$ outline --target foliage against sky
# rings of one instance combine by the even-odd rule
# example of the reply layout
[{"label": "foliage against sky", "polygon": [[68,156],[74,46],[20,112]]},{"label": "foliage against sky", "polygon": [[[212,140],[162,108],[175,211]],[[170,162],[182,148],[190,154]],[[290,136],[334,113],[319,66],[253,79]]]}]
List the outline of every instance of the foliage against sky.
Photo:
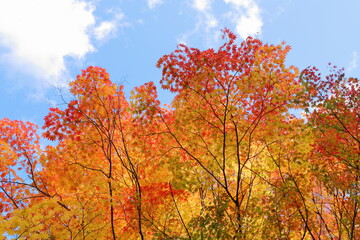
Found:
[{"label": "foliage against sky", "polygon": [[[359,79],[344,76],[343,70],[332,65],[330,75],[324,76],[313,66],[300,72],[297,67],[285,65],[285,59],[291,48],[287,44],[271,45],[250,37],[240,43],[229,29],[223,29],[224,43],[217,49],[201,50],[182,44],[174,51],[160,58],[156,64],[162,71],[161,87],[175,95],[170,105],[160,105],[155,84],[151,82],[136,87],[129,98],[125,97],[124,86],[113,83],[105,69],[92,66],[84,70],[70,84],[70,95],[63,106],[50,108],[45,120],[42,137],[55,142],[45,148],[40,147],[36,124],[3,118],[0,123],[1,170],[0,181],[2,214],[0,228],[2,233],[22,239],[357,239],[360,233],[359,198],[360,140]],[[295,109],[302,111],[301,117],[290,113]]]},{"label": "foliage against sky", "polygon": [[[0,162],[3,221],[0,230],[10,234],[29,235],[36,239],[52,236],[71,238],[146,238],[177,237],[187,239],[232,237],[266,239],[278,238],[289,239],[358,239],[359,114],[358,80],[347,76],[358,76],[359,32],[354,30],[360,22],[358,12],[360,1],[347,1],[209,0],[170,1],[166,0],[121,0],[115,1],[93,0],[52,0],[48,1],[0,0],[0,142]],[[228,32],[223,40],[221,30],[226,25],[240,38],[232,44],[233,35]],[[346,67],[345,71],[327,66],[327,62]],[[263,40],[251,40],[241,43],[249,35]],[[178,43],[185,44],[169,55]],[[292,116],[295,109],[305,115]]]}]

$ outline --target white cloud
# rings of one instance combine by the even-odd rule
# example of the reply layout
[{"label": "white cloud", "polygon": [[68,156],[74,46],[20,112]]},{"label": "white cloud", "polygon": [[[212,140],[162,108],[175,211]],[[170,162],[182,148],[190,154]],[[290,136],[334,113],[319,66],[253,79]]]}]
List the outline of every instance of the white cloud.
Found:
[{"label": "white cloud", "polygon": [[112,21],[97,22],[94,13],[95,7],[88,1],[78,0],[0,0],[0,45],[7,53],[0,55],[0,61],[7,64],[10,63],[15,69],[34,76],[39,79],[45,80],[51,84],[57,83],[61,77],[67,74],[65,59],[81,60],[87,54],[95,50],[91,41],[93,35],[97,41],[103,39],[115,32],[119,18],[115,17]]},{"label": "white cloud", "polygon": [[152,9],[159,5],[163,3],[163,0],[147,0],[148,7],[151,9]]},{"label": "white cloud", "polygon": [[233,9],[229,11],[227,15],[233,22],[236,26],[236,31],[244,40],[249,36],[253,36],[261,33],[261,29],[263,24],[260,14],[260,10],[258,6],[254,0],[224,0],[225,3],[233,5]]},{"label": "white cloud", "polygon": [[358,64],[359,57],[357,52],[355,50],[352,54],[352,59],[349,65],[348,70],[349,71],[351,71],[357,68]]},{"label": "white cloud", "polygon": [[122,14],[118,14],[110,21],[104,21],[100,23],[100,25],[95,28],[94,31],[95,38],[98,40],[102,40],[106,39],[111,36],[114,36],[117,30],[119,23],[120,20],[123,19],[124,15]]},{"label": "white cloud", "polygon": [[101,40],[105,38],[115,31],[116,29],[115,23],[110,21],[104,21],[97,27],[96,27],[94,31],[96,39]]},{"label": "white cloud", "polygon": [[254,5],[248,9],[246,15],[241,16],[238,23],[237,22],[236,29],[237,33],[244,39],[249,36],[252,36],[261,32],[261,28],[263,24],[261,19],[260,16],[260,12],[258,6]]},{"label": "white cloud", "polygon": [[61,72],[65,70],[64,57],[69,56],[80,58],[86,54],[94,50],[87,32],[88,28],[95,23],[95,19],[92,13],[94,9],[91,4],[82,1],[70,0],[14,0],[8,1],[4,0],[0,0],[0,44],[10,50],[5,57],[15,65],[20,65],[26,68],[25,70],[47,78],[58,77]]}]

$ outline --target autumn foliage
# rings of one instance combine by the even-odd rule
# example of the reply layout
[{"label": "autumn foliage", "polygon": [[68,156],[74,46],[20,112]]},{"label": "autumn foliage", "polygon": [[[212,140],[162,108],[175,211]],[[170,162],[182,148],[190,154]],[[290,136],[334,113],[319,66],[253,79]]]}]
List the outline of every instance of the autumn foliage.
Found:
[{"label": "autumn foliage", "polygon": [[331,66],[330,75],[323,77],[316,68],[310,67],[300,72],[296,67],[285,65],[285,58],[291,48],[284,43],[277,45],[264,44],[258,39],[249,38],[238,44],[233,33],[226,29],[222,32],[226,42],[217,49],[200,50],[180,44],[174,52],[159,58],[157,66],[162,69],[161,87],[175,93],[172,104],[162,105],[158,99],[156,86],[152,81],[136,88],[125,98],[123,86],[113,83],[105,69],[98,67],[88,67],[70,83],[70,97],[65,107],[50,108],[42,130],[42,137],[55,142],[47,147],[40,147],[37,127],[32,123],[4,119],[0,120],[0,233],[20,239],[354,239],[360,239],[360,178],[360,88],[358,79],[345,77],[343,70]]}]

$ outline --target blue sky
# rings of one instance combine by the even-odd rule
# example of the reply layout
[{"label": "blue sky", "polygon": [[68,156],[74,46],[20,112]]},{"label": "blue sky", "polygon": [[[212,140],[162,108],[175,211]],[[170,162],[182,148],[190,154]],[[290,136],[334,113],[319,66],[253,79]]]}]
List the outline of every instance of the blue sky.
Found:
[{"label": "blue sky", "polygon": [[[149,81],[159,82],[162,72],[155,67],[156,61],[163,55],[175,50],[177,44],[182,43],[202,49],[217,47],[222,43],[220,30],[226,27],[240,36],[239,40],[248,36],[255,36],[268,43],[275,44],[285,41],[293,47],[286,62],[302,69],[310,65],[314,65],[325,71],[328,61],[345,68],[349,76],[358,77],[360,72],[359,64],[360,50],[360,31],[358,27],[360,22],[360,0],[336,0],[201,0],[30,0],[0,0],[0,118],[6,117],[13,119],[31,121],[41,126],[49,107],[60,103],[59,93],[56,88],[63,87],[87,66],[94,65],[106,68],[114,82],[123,83],[128,93],[134,87]],[[160,99],[164,102],[168,102],[172,99],[170,94],[160,90]]]}]

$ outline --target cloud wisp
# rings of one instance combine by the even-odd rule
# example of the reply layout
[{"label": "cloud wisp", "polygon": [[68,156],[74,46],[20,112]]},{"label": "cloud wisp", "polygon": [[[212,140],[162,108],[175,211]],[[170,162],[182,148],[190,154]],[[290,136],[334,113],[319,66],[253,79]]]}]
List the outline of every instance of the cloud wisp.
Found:
[{"label": "cloud wisp", "polygon": [[193,5],[193,7],[199,11],[203,11],[202,12],[210,8],[210,4],[209,0],[194,0]]},{"label": "cloud wisp", "polygon": [[260,15],[260,8],[254,0],[224,0],[224,2],[232,6],[232,10],[229,11],[227,15],[230,20],[235,24],[236,31],[244,40],[249,36],[253,36],[261,33],[261,29],[263,25],[262,19]]},{"label": "cloud wisp", "polygon": [[263,25],[263,21],[260,15],[261,11],[259,6],[255,0],[223,0],[221,6],[220,2],[216,2],[217,6],[216,11],[213,10],[215,3],[213,0],[192,0],[191,6],[197,13],[197,21],[193,30],[184,34],[179,38],[179,42],[187,42],[188,39],[195,34],[204,33],[206,42],[210,46],[215,44],[220,40],[219,28],[225,27],[234,28],[236,33],[243,39],[245,39],[249,36],[256,36],[261,34],[261,30]]},{"label": "cloud wisp", "polygon": [[147,0],[147,4],[150,9],[152,9],[159,5],[161,5],[163,2],[163,0]]},{"label": "cloud wisp", "polygon": [[127,23],[125,22],[121,24],[120,25],[120,21],[124,19],[124,14],[120,13],[117,14],[116,13],[112,20],[108,21],[104,21],[100,23],[97,27],[94,28],[94,33],[96,40],[100,41],[105,40],[112,37],[116,35],[117,29],[118,31],[119,26],[127,26]]},{"label": "cloud wisp", "polygon": [[194,35],[200,33],[198,32],[204,33],[205,39],[208,45],[211,45],[211,42],[213,42],[213,36],[217,34],[212,34],[212,30],[216,29],[217,32],[220,29],[217,29],[219,22],[218,20],[213,13],[212,6],[212,0],[193,0],[191,5],[190,6],[192,9],[196,11],[196,16],[197,20],[194,29],[191,30],[183,34],[178,38],[178,42],[180,43],[184,43],[186,44],[188,40],[189,39]]},{"label": "cloud wisp", "polygon": [[351,71],[357,68],[358,66],[359,55],[358,54],[355,50],[352,54],[352,59],[349,65],[348,70],[349,71]]}]

